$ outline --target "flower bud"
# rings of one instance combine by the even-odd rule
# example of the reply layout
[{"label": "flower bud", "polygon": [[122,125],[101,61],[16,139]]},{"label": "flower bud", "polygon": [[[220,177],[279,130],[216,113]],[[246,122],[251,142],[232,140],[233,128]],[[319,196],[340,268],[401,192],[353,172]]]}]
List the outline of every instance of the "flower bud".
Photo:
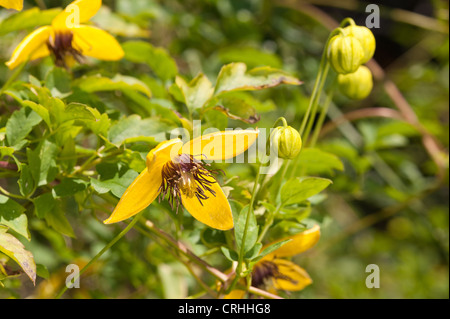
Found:
[{"label": "flower bud", "polygon": [[328,49],[328,58],[331,65],[336,72],[340,74],[346,74],[355,72],[362,63],[364,56],[364,51],[361,44],[357,38],[351,35],[346,35],[340,34],[331,38]]},{"label": "flower bud", "polygon": [[356,72],[348,74],[339,74],[338,81],[339,91],[350,99],[359,100],[366,98],[372,90],[373,86],[372,72],[365,66],[360,66]]},{"label": "flower bud", "polygon": [[343,29],[345,34],[354,36],[360,43],[363,49],[364,53],[364,57],[361,64],[367,63],[373,56],[375,51],[376,45],[376,41],[374,36],[371,30],[364,26],[351,25]]},{"label": "flower bud", "polygon": [[281,126],[276,128],[275,128],[271,134],[271,139],[273,147],[278,151],[278,157],[284,159],[292,159],[296,157],[300,153],[302,146],[302,142],[301,137],[298,131],[290,126],[285,127]]}]

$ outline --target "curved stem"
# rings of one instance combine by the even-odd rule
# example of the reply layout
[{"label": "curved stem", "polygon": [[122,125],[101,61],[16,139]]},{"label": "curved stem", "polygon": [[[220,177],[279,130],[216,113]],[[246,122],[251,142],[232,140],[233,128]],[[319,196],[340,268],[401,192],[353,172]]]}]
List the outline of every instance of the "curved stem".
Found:
[{"label": "curved stem", "polygon": [[[128,224],[126,228],[124,229],[110,242],[98,253],[81,269],[79,273],[74,279],[74,281],[77,281],[86,270],[96,261],[108,250],[127,233],[136,223],[142,215],[144,211],[141,211],[140,213],[136,215],[132,221]],[[68,288],[67,285],[58,293],[58,295],[54,298],[58,299],[63,295]]]}]

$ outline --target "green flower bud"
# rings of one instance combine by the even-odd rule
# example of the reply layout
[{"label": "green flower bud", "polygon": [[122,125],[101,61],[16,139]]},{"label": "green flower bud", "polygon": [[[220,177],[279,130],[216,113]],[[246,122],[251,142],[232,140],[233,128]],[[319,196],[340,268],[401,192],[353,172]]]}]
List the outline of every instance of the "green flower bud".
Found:
[{"label": "green flower bud", "polygon": [[302,140],[300,135],[298,131],[290,126],[285,127],[281,126],[274,129],[271,134],[271,137],[273,148],[278,151],[278,157],[284,159],[292,159],[296,157],[300,153],[302,146]]},{"label": "green flower bud", "polygon": [[355,72],[362,63],[364,56],[364,51],[361,44],[355,36],[349,35],[340,34],[331,38],[328,49],[328,58],[331,65],[336,72],[340,74],[346,74]]},{"label": "green flower bud", "polygon": [[356,72],[348,74],[339,74],[338,78],[338,82],[339,90],[346,96],[351,99],[360,100],[366,98],[372,90],[373,86],[372,72],[365,66],[360,66]]},{"label": "green flower bud", "polygon": [[363,49],[364,53],[364,57],[361,64],[367,63],[373,56],[375,52],[376,45],[376,41],[374,36],[371,30],[364,26],[351,25],[343,29],[346,35],[351,35],[358,39]]}]

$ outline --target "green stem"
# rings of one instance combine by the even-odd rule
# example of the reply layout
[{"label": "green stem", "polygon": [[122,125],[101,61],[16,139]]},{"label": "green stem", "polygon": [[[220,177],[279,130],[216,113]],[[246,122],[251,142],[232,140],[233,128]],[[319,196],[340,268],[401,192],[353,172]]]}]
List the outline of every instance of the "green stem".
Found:
[{"label": "green stem", "polygon": [[[135,216],[133,220],[129,223],[125,229],[124,229],[110,242],[98,253],[90,260],[88,264],[87,264],[81,269],[79,273],[74,279],[74,281],[77,281],[86,270],[96,261],[108,250],[127,233],[136,223],[142,215],[144,211],[144,210]],[[58,293],[58,295],[54,298],[58,299],[63,295],[68,288],[67,285]]]},{"label": "green stem", "polygon": [[303,133],[302,135],[302,139],[304,143],[307,143],[308,138],[315,120],[320,100],[320,96],[323,90],[326,80],[330,67],[330,63],[326,63],[323,72],[322,81],[320,82],[319,89],[320,94],[318,95],[314,101],[310,117],[306,129]]},{"label": "green stem", "polygon": [[328,111],[328,110],[333,98],[336,86],[336,82],[334,82],[326,99],[323,106],[318,120],[313,133],[309,147],[314,147],[317,141]]},{"label": "green stem", "polygon": [[228,287],[227,292],[228,293],[234,288],[238,281],[241,277],[242,268],[244,255],[245,255],[245,243],[247,235],[249,223],[250,223],[250,218],[253,213],[253,207],[256,195],[256,192],[261,173],[262,162],[260,162],[254,184],[246,220],[242,237],[240,250],[239,254],[238,263],[236,269],[236,274],[230,286]]},{"label": "green stem", "polygon": [[5,92],[12,83],[13,82],[17,79],[22,71],[26,65],[28,61],[27,59],[27,61],[21,64],[14,72],[11,76],[0,89],[0,96]]}]

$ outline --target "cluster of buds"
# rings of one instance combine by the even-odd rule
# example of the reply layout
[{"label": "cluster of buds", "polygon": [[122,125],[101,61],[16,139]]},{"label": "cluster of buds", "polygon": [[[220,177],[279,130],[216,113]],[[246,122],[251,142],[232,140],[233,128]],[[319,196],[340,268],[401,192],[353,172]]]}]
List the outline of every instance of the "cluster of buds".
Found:
[{"label": "cluster of buds", "polygon": [[340,91],[349,98],[358,100],[366,98],[371,92],[373,85],[372,75],[369,69],[362,65],[369,61],[374,55],[376,43],[374,35],[367,27],[355,25],[352,19],[351,24],[344,28],[339,28],[339,33],[331,38],[329,44],[327,54],[328,60],[331,66],[338,74],[338,83]]}]

